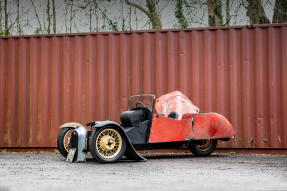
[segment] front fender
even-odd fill
[[[64,128],[68,127],[72,128],[76,128],[80,126],[85,126],[81,124],[76,122],[69,122],[67,123],[62,124],[59,128]]]
[[[126,141],[126,146],[127,144],[126,150],[124,155],[130,159],[138,161],[145,161],[147,160],[138,153],[137,152],[131,143],[129,139],[122,126],[119,124],[115,122],[111,121],[102,121],[98,122],[98,120],[94,126],[94,127],[99,128],[99,129],[107,126],[111,126],[115,127],[121,132],[124,137]]]
[[[96,121],[94,127],[98,127],[97,128],[110,125],[119,127],[120,128],[123,130],[123,128],[117,123],[113,121],[109,121],[107,120],[105,121]]]
[[[76,133],[78,137],[77,139],[78,139],[77,143],[78,141],[77,148],[77,154],[76,158],[77,157],[75,162],[85,162],[86,160],[86,156],[84,151],[87,150],[87,130],[84,126],[80,125],[82,126],[77,126],[74,131],[78,133]]]
[[[70,123],[66,123],[60,126],[61,130],[63,128],[74,128],[73,135],[74,133],[77,138],[75,139],[77,140],[75,144],[76,144],[74,148],[78,150],[75,151],[77,152],[75,160],[67,158],[66,160],[70,162],[74,162],[72,161],[79,162],[85,162],[86,160],[85,150],[87,150],[87,134],[88,130],[82,124],[74,122],[68,122]]]

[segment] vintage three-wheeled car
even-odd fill
[[[147,150],[167,148],[188,148],[195,155],[207,156],[213,152],[217,144],[217,140],[227,141],[231,138],[233,138],[235,133],[229,121],[223,116],[219,114],[211,112],[199,112],[199,110],[185,95],[178,91],[175,91],[155,99],[155,95],[146,94],[131,96],[129,99],[127,111],[123,112],[120,117],[121,124],[111,121],[92,121],[87,124],[88,128],[81,124],[73,122],[67,123],[60,126],[61,130],[58,136],[58,146],[60,153],[70,161],[81,162],[86,161],[86,153],[90,151],[93,157],[100,162],[114,162],[120,159],[124,155],[129,159],[138,161],[146,159],[137,152],[139,150]]]

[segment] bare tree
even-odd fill
[[[209,26],[222,26],[223,24],[222,7],[222,1],[220,0],[207,0],[208,14],[209,15],[208,20]]]
[[[93,13],[92,7],[89,7],[89,31],[92,32],[93,31],[92,26],[92,11]]]
[[[56,15],[55,4],[55,0],[52,0],[52,4],[53,16],[53,31],[55,35],[56,33]]]
[[[132,13],[132,10],[130,6],[129,9],[129,21],[128,19],[129,26],[129,30],[132,30],[132,26],[131,22],[132,16],[131,17]]]
[[[47,33],[50,34],[51,19],[50,10],[50,0],[47,0],[46,15],[47,13],[47,24],[48,22],[47,26],[48,24],[47,29]]]
[[[6,35],[6,36],[10,34],[10,32],[8,24],[8,18],[9,20],[8,11],[8,7],[7,0],[4,0],[4,11],[5,19],[4,23],[5,21],[4,26],[4,35]]]
[[[64,20],[65,32],[68,33],[68,17],[67,19],[68,15],[68,4],[66,0],[64,1],[65,3],[64,16]]]
[[[206,15],[205,11],[201,11],[205,6],[206,8],[206,0],[183,0],[183,11],[184,17],[188,24],[189,25],[196,24],[202,26],[208,26],[204,21],[205,13]],[[175,9],[177,9],[176,7]]]
[[[287,23],[287,1],[285,0],[276,0],[274,8],[274,13],[272,23]]]
[[[74,6],[74,1],[73,0],[69,1],[71,2],[70,7],[70,26],[69,31],[71,34],[72,30],[73,21],[74,15],[73,17],[74,13],[74,8],[73,10]]]
[[[261,3],[261,0],[247,0],[248,4],[246,8],[247,10],[247,16],[249,17],[250,23],[251,24],[269,24],[270,22],[266,15],[263,7]]]
[[[17,27],[17,34],[19,35],[23,32],[21,32],[20,17],[20,13],[19,0],[17,0],[17,15],[16,19]]]
[[[0,35],[3,35],[2,24],[2,0],[0,0]]]
[[[41,24],[39,16],[36,8],[33,0],[31,0],[32,5],[34,10],[37,21],[39,26],[37,28],[35,32],[37,34],[42,34],[43,32],[42,28],[42,24]]]
[[[96,1],[97,0],[93,0],[94,10],[95,17],[96,21],[96,24],[95,31],[97,31],[98,33],[99,29],[99,18],[97,9],[98,5]]]
[[[225,10],[226,20],[225,25],[228,26],[230,25],[231,16],[230,13],[230,0],[226,0],[226,5]]]
[[[162,28],[161,17],[159,11],[157,10],[158,2],[159,1],[153,0],[146,0],[146,7],[145,7],[141,5],[130,1],[131,0],[126,0],[126,2],[127,4],[136,8],[143,12],[145,14],[146,14],[152,24],[152,28],[155,29],[160,29]]]
[[[90,32],[97,31],[98,31],[98,20],[97,9],[98,5],[97,0],[87,0],[82,3],[78,5],[77,5],[80,9],[84,10],[88,10],[88,13],[86,15],[88,16],[89,24],[88,22],[89,30]],[[92,23],[93,19],[93,15],[95,15],[96,19],[96,25],[95,29],[93,29],[93,25]]]
[[[125,21],[126,23],[126,19],[124,15],[124,5],[122,0],[121,1],[121,30],[123,31],[127,30],[127,29]]]
[[[95,0],[93,0],[95,9],[96,12],[98,10],[101,14],[103,19],[103,23],[102,28],[104,29],[106,27],[105,23],[106,19],[108,24],[107,25],[110,29],[110,30],[114,31],[118,31],[118,29],[117,22],[112,20],[107,14],[107,10],[106,9],[102,10],[103,9],[99,6],[98,5],[97,1]]]

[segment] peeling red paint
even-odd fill
[[[176,91],[163,95],[156,99],[155,107],[158,113],[154,115],[149,140],[150,143],[172,142],[179,141],[184,141],[192,139],[195,140],[231,138],[234,137],[235,133],[229,121],[223,116],[219,114],[215,113],[198,113],[199,109],[195,106],[192,103],[186,96],[179,91]],[[176,112],[179,114],[178,118],[173,119],[168,117],[169,112]],[[157,114],[164,114],[164,116],[159,115]]]

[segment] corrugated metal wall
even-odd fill
[[[153,93],[158,96],[174,90],[179,90],[186,94],[202,111],[215,111],[224,115],[232,122],[237,134],[235,140],[220,146],[230,148],[287,148],[287,25],[267,25],[253,27],[213,28],[186,30],[141,31],[121,33],[97,33],[70,35],[42,36],[0,37],[0,147],[56,147],[56,138],[59,130],[58,126],[65,122],[74,121],[85,123],[92,120],[103,120],[107,119],[119,121],[120,112],[126,109],[128,99],[130,95],[142,93]]]

